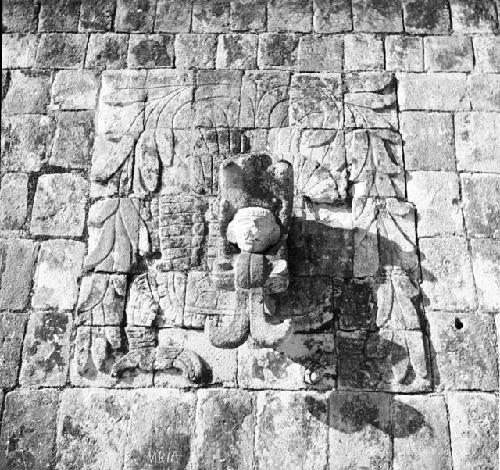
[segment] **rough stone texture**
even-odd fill
[[[115,11],[115,4],[114,0],[82,0],[79,21],[79,31],[89,32],[100,31],[106,31],[112,29],[113,18]]]
[[[299,40],[298,63],[298,70],[303,71],[321,72],[324,71],[338,72],[342,70],[343,46],[343,42],[340,38],[323,36],[304,36]]]
[[[173,36],[165,34],[150,34],[140,35],[134,34],[130,36],[128,55],[128,64],[129,68],[144,68],[173,67],[174,52],[173,45]]]
[[[477,111],[500,111],[500,74],[474,74],[470,76],[470,88],[472,108]]]
[[[56,423],[59,400],[59,392],[54,390],[20,390],[6,394],[4,416],[0,439],[0,466],[7,469],[24,468],[28,465],[34,469],[54,468],[55,461],[53,448],[55,441]]]
[[[192,14],[191,1],[187,4],[182,0],[157,0],[157,6],[154,30],[157,32],[189,32],[191,24],[191,12]]]
[[[86,34],[77,34],[69,33],[63,34],[49,33],[41,35],[38,51],[35,63],[36,67],[40,68],[61,69],[76,69],[81,68],[83,64],[87,40]]]
[[[475,58],[475,70],[485,73],[500,73],[500,37],[496,36],[480,36],[476,37],[473,37],[473,42]]]
[[[33,67],[36,54],[38,42],[38,39],[36,35],[28,34],[2,34],[2,68],[26,68]]]
[[[494,320],[492,316],[479,314],[436,312],[428,312],[427,316],[430,332],[430,342],[436,374],[434,379],[438,389],[465,390],[469,389],[480,390],[498,390],[497,348],[496,344]]]
[[[227,31],[229,22],[229,0],[217,0],[210,2],[206,2],[202,0],[193,0],[192,28],[193,32],[223,32]]]
[[[267,0],[231,0],[230,5],[230,29],[234,31],[261,31],[265,29],[266,19],[266,8]]]
[[[22,33],[31,32],[36,32],[37,28],[38,6],[36,3],[31,0],[5,0],[2,5],[2,32],[18,32]]]
[[[473,66],[472,43],[469,37],[465,36],[430,36],[424,38],[425,68],[427,71],[438,72],[466,72],[471,71]]]
[[[500,113],[479,113],[458,113],[455,117],[455,143],[457,163],[458,170],[476,172],[489,172],[500,173],[500,160],[498,156],[500,153]]]
[[[154,20],[156,1],[144,0],[118,0],[116,7],[115,28],[117,32],[152,32]]]
[[[176,68],[191,68],[210,69],[215,67],[215,62],[217,38],[215,34],[177,34],[175,41]],[[190,53],[194,50],[198,51],[195,55]]]
[[[35,195],[30,230],[33,235],[61,236],[81,236],[84,229],[87,182],[80,176],[69,174],[54,174],[52,175],[43,175],[39,178]]]
[[[34,266],[38,250],[38,245],[31,240],[13,239],[1,240],[0,245],[0,310],[20,310],[24,309],[27,303],[31,288]]]
[[[52,100],[54,104],[58,109],[67,110],[94,109],[96,105],[97,92],[98,86],[98,76],[92,71],[81,70],[77,71],[71,71],[65,70],[57,73],[55,77],[52,92]]]
[[[403,0],[404,25],[407,32],[420,34],[425,33],[447,33],[450,27],[450,17],[447,0]]]
[[[298,52],[298,46],[299,38],[297,34],[291,33],[263,33],[260,37],[258,55],[258,64],[259,68],[264,69],[268,68],[275,69],[293,69],[297,66]]]
[[[447,398],[450,420],[451,443],[453,452],[453,468],[460,470],[471,468],[498,468],[498,449],[499,445],[498,426],[498,396],[479,392],[455,392],[447,394]]]
[[[216,61],[216,67],[223,69],[249,69],[256,68],[256,56],[258,39],[258,35],[242,34],[224,34],[219,36],[218,43]]]
[[[476,302],[471,263],[466,240],[458,237],[446,238],[420,239],[420,247],[423,279],[422,288],[425,302],[431,309],[459,311],[473,309]]]
[[[322,0],[313,0],[313,27],[315,32],[324,33],[334,33],[348,31],[352,29],[352,15],[350,3],[342,0],[332,0],[328,1]]]
[[[394,71],[415,72],[422,72],[424,67],[423,62],[423,46],[422,39],[418,37],[406,36],[392,36],[386,36],[385,41],[386,63],[386,69]]]
[[[465,224],[468,236],[500,238],[500,176],[496,175],[473,175],[465,174],[461,176],[463,196]]]
[[[0,196],[0,230],[19,230],[23,228],[27,218],[28,202],[28,175],[20,173],[8,173],[1,179]]]
[[[267,30],[271,32],[286,31],[306,32],[310,31],[311,27],[312,6],[310,1],[292,0],[270,0],[267,10]]]
[[[42,242],[35,275],[34,294],[32,302],[32,306],[38,309],[55,308],[63,310],[72,309],[76,303],[78,292],[77,280],[80,275],[84,252],[84,244],[79,242],[60,240],[47,241]]]
[[[74,1],[70,2],[61,0],[41,0],[38,29],[41,32],[64,31],[74,31],[77,29],[78,25],[81,1]]]
[[[403,28],[401,10],[401,2],[398,0],[365,2],[361,0],[353,0],[353,22],[355,31],[372,32],[401,32]]]
[[[27,71],[12,71],[10,74],[9,86],[7,94],[3,102],[2,111],[7,114],[33,114],[38,113],[42,114],[46,112],[46,108],[50,100],[51,75],[45,71]]]
[[[102,34],[90,34],[85,62],[85,68],[94,69],[121,69],[126,68],[127,61],[128,35],[124,34],[106,33]]]
[[[496,24],[495,3],[491,0],[487,0],[483,1],[477,0],[468,1],[464,0],[452,0],[450,1],[453,30],[465,33],[475,33],[490,32],[495,28]]]
[[[19,312],[0,312],[0,387],[5,389],[17,386],[18,372],[20,367],[20,363],[23,337],[27,320],[28,320],[28,314]],[[4,452],[3,443],[3,438],[0,452]]]
[[[474,276],[478,297],[479,306],[481,310],[494,312],[500,308],[500,240],[478,239],[476,240],[471,240],[472,257]]]
[[[383,43],[382,39],[376,36],[368,34],[353,34],[351,35],[346,35],[344,39],[345,62],[344,66],[347,71],[369,70],[382,70],[384,66],[384,58]]]

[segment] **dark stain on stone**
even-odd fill
[[[232,64],[236,60],[243,56],[243,47],[238,39],[233,38],[227,37],[223,37],[223,42],[224,50],[226,54],[227,58],[227,63]]]
[[[135,30],[139,30],[146,25],[148,13],[150,8],[150,4],[149,0],[139,0],[132,5],[127,12],[125,19],[126,23],[131,26]]]
[[[83,439],[86,435],[82,428],[77,424],[75,424],[70,416],[65,416],[63,420],[62,433],[63,436],[78,439]]]
[[[120,44],[109,38],[105,41],[103,49],[100,52],[96,54],[96,59],[99,61],[103,60],[108,60],[112,62],[117,61],[121,58],[120,48]]]
[[[110,416],[114,418],[119,419],[122,417],[123,413],[123,408],[118,405],[117,405],[112,397],[106,397],[105,401],[104,402],[104,409],[106,413]]]
[[[432,29],[438,26],[443,20],[443,16],[446,10],[446,5],[444,1],[440,0],[418,0],[408,4],[407,5],[407,10],[406,23],[408,26],[426,29]]]
[[[135,468],[147,468],[153,470],[184,470],[187,466],[190,455],[190,435],[181,433],[171,433],[165,434],[161,433],[161,435],[155,434],[156,439],[152,439],[138,450],[132,450],[129,457]]]
[[[252,365],[252,376],[261,380],[265,380],[264,370],[268,369],[272,372],[275,377],[280,378],[284,377],[286,373],[286,366],[289,360],[283,355],[278,355],[274,352],[267,352],[265,358],[264,364],[259,363],[259,359],[254,359]]]
[[[167,45],[166,41],[157,42],[147,41],[142,41],[132,48],[132,53],[136,58],[139,65],[147,65],[149,64],[159,66],[166,66],[172,64],[172,59],[167,50]]]
[[[280,35],[273,35],[270,40],[268,44],[266,49],[270,56],[272,61],[273,65],[293,65],[295,58],[295,50],[297,45],[295,39]]]

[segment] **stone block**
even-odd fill
[[[182,326],[186,296],[186,291],[187,275],[184,273],[168,271],[169,272],[159,271],[156,275],[156,281],[158,288],[158,292],[160,308],[160,314],[157,316],[156,323],[159,327],[167,327]]]
[[[27,218],[28,202],[28,175],[21,173],[8,173],[3,176],[0,189],[0,230],[20,230],[23,228]]]
[[[78,293],[78,285],[77,281],[80,276],[85,247],[83,243],[66,240],[51,240],[42,242],[35,277],[34,294],[32,302],[33,307],[39,309],[56,308],[62,310],[69,310],[73,308],[76,302]]]
[[[476,305],[476,299],[471,264],[466,239],[457,237],[448,238],[420,239],[419,243],[420,247],[423,280],[422,285],[422,290],[424,301],[431,309],[464,311],[473,309]]]
[[[222,464],[230,468],[249,470],[253,469],[254,451],[253,447],[255,428],[255,407],[253,395],[245,391],[229,390],[202,390],[197,394],[196,425],[191,461],[195,468],[216,468]]]
[[[87,34],[61,33],[48,33],[41,35],[38,51],[35,63],[36,68],[61,69],[80,69],[83,65],[87,41]]]
[[[425,54],[425,70],[433,72],[468,72],[472,70],[473,66],[473,60],[472,43],[470,38],[466,36],[428,36],[423,39]]]
[[[498,395],[478,392],[455,392],[447,394],[447,403],[448,403],[451,439],[451,444],[453,452],[453,468],[457,470],[464,470],[474,468],[494,469],[498,467],[499,432],[498,419]]]
[[[500,73],[500,37],[496,36],[477,36],[472,38],[474,50],[475,62],[475,70],[484,73]]]
[[[11,74],[9,70],[2,70],[1,81],[1,101],[3,102],[4,99],[8,91],[8,90],[10,83],[10,76]]]
[[[0,463],[0,468],[11,469],[23,468],[27,465],[35,469],[55,468],[54,449],[56,432],[59,392],[55,390],[28,390],[15,391],[7,394],[5,400],[5,408],[1,434]]]
[[[328,430],[327,419],[327,402],[324,396],[316,393],[290,392],[263,392],[257,394],[257,405],[256,414],[257,418],[255,436],[255,457],[256,467],[272,470],[287,468],[300,468],[306,470],[325,468],[327,463]]]
[[[266,21],[266,0],[231,0],[230,5],[230,29],[234,31],[262,31],[265,29]]]
[[[458,175],[454,172],[436,171],[413,171],[407,173],[407,187],[408,199],[415,204],[417,212],[417,229],[419,237],[458,235],[463,235],[463,217],[459,202],[460,200]]]
[[[192,32],[207,33],[228,32],[229,28],[229,16],[230,4],[229,0],[216,0],[209,2],[202,0],[194,0],[193,4],[192,23]]]
[[[175,46],[176,68],[182,68],[187,69],[191,68],[202,69],[213,69],[215,66],[217,36],[213,34],[177,34],[175,41]],[[197,54],[193,54],[194,49]]]
[[[33,67],[38,44],[38,37],[33,34],[2,34],[2,69],[23,68],[29,68]]]
[[[192,2],[187,3],[182,0],[158,0],[157,3],[156,15],[154,29],[155,32],[163,32],[172,33],[177,32],[182,33],[190,31],[191,24]]]
[[[452,22],[454,31],[465,33],[477,33],[492,32],[496,26],[496,9],[493,0],[474,0],[470,1],[466,0],[450,0]]]
[[[115,4],[114,0],[82,0],[80,12],[79,25],[79,31],[86,32],[102,31],[104,32],[112,29],[114,13],[115,13]]]
[[[38,245],[31,240],[13,239],[2,240],[0,244],[0,251],[1,255],[0,262],[0,276],[1,280],[0,285],[0,310],[22,310],[26,307],[30,293],[34,267],[38,250]]]
[[[300,38],[298,53],[298,70],[308,72],[341,72],[343,59],[343,42],[341,38],[332,36],[323,36],[309,35]]]
[[[46,113],[47,106],[50,100],[51,74],[45,71],[12,71],[10,74],[9,87],[3,103],[3,113],[8,114],[33,114],[38,113],[42,114]]]
[[[353,16],[354,30],[358,32],[403,32],[403,27],[401,9],[401,0],[381,1],[375,1],[367,2],[360,0],[353,0],[352,4],[353,12]]]
[[[398,101],[401,110],[420,110],[443,111],[466,111],[470,109],[470,102],[469,91],[465,73],[430,73],[426,74],[406,73],[401,73],[398,78],[399,82],[398,93]]]
[[[394,441],[393,458],[393,470],[414,470],[426,468],[452,469],[449,429],[445,401],[442,396],[436,396],[398,395],[393,403],[392,417]]]
[[[338,320],[338,328],[342,330],[366,330],[373,329],[375,324],[374,319],[374,297],[371,281],[352,279],[354,280],[347,279],[343,280],[334,280],[334,311]]]
[[[62,32],[66,31],[73,32],[77,30],[78,26],[81,2],[80,1],[50,0],[41,0],[38,28],[39,32]]]
[[[493,312],[500,310],[500,240],[480,239],[473,239],[471,242],[473,267],[475,282],[477,290],[479,306],[481,310]]]
[[[96,106],[99,82],[98,76],[94,71],[84,70],[73,71],[71,70],[65,70],[56,73],[52,91],[52,101],[56,108],[63,110],[71,110],[94,109]]]
[[[403,139],[405,158],[405,170],[455,170],[454,141],[453,119],[451,114],[445,113],[405,112],[400,114],[400,128]]]
[[[500,160],[497,155],[500,155],[500,113],[458,113],[455,117],[455,141],[457,164],[458,170],[477,172],[485,172],[500,173]]]
[[[345,59],[344,66],[346,71],[380,70],[384,70],[384,58],[383,41],[380,37],[370,34],[349,34],[344,36],[344,55]]]
[[[116,8],[115,29],[118,32],[140,32],[147,33],[152,32],[154,23],[156,8],[156,1],[140,0],[118,0]]]
[[[220,69],[255,69],[257,65],[256,60],[257,55],[258,35],[248,34],[223,34],[219,36],[216,60],[216,67]]]
[[[423,47],[422,38],[410,36],[389,35],[385,37],[386,65],[386,69],[393,71],[416,72],[423,72]]]
[[[89,40],[85,62],[85,68],[94,69],[119,69],[126,68],[127,61],[128,35],[124,34],[106,33],[104,34],[91,34]]]
[[[43,175],[39,177],[35,196],[30,228],[31,233],[35,235],[54,236],[81,236],[84,230],[87,181],[78,175],[68,174],[54,174],[52,175]]]
[[[39,9],[39,5],[31,0],[5,0],[2,5],[2,31],[7,33],[14,32],[24,33],[31,32],[33,33],[37,31],[37,26]]]
[[[500,74],[474,74],[469,76],[469,81],[472,109],[476,111],[500,111]]]
[[[337,33],[352,30],[352,17],[351,4],[342,0],[313,0],[313,27],[315,32],[322,33]]]
[[[28,319],[28,314],[20,312],[0,312],[0,387],[5,389],[17,386],[18,374],[21,364],[21,352],[26,323]],[[5,444],[2,442],[0,450],[0,457]]]
[[[465,225],[469,236],[500,238],[500,175],[463,174],[461,175],[463,206],[465,221]]]
[[[298,50],[299,36],[294,33],[263,33],[259,38],[258,63],[258,67],[261,69],[271,68],[269,69],[279,69],[292,70],[297,67],[298,55]]]
[[[355,198],[353,201],[353,245],[354,249],[353,262],[353,277],[360,277],[375,276],[380,267],[380,260],[378,242],[378,231],[376,222],[377,212],[377,208],[374,198]]]
[[[405,30],[407,32],[419,34],[434,33],[432,34],[448,33],[450,26],[450,16],[448,8],[448,2],[445,0],[403,0],[403,10]]]
[[[130,34],[128,57],[128,68],[148,68],[173,67],[174,60],[173,35],[165,34]]]
[[[491,315],[472,313],[427,312],[427,318],[430,334],[429,338],[435,374],[435,384],[441,390],[498,390],[498,380],[496,335],[494,319]]]
[[[370,392],[354,392],[338,391],[331,394],[329,400],[329,458],[331,470],[344,470],[356,468],[369,468],[385,470],[391,468],[392,447],[391,442],[391,425],[390,421],[391,405],[390,395],[384,393]],[[352,451],[357,448],[359,452]]]
[[[272,32],[288,31],[299,32],[308,32],[311,30],[312,18],[312,6],[310,0],[305,1],[301,0],[269,0],[267,10],[267,31]]]
[[[20,384],[24,386],[49,387],[65,386],[69,364],[70,338],[72,323],[72,314],[59,312],[31,312],[24,341],[23,358],[20,376]]]

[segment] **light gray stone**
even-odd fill
[[[311,30],[312,18],[312,10],[310,1],[292,0],[270,0],[267,10],[267,31],[272,32],[285,31],[308,32]]]
[[[469,84],[471,97],[472,109],[478,111],[500,111],[500,74],[473,74],[469,76]]]
[[[85,70],[65,70],[57,72],[55,77],[52,92],[52,100],[56,108],[64,110],[73,110],[92,109],[96,108],[98,87],[99,83],[97,74],[93,71]]]
[[[473,42],[475,59],[475,70],[485,73],[500,73],[500,37],[496,36],[477,36],[472,38]]]
[[[230,29],[234,31],[261,31],[265,30],[267,0],[231,0],[230,5]]]
[[[8,173],[3,176],[0,191],[0,230],[19,230],[23,228],[27,218],[28,202],[28,175],[21,173]]]
[[[384,70],[384,56],[383,43],[382,39],[374,35],[366,34],[349,34],[344,37],[344,54],[345,60],[344,64],[345,70],[350,71],[377,70]]]
[[[178,32],[190,32],[191,20],[192,7],[191,3],[187,4],[182,0],[158,0],[157,5],[154,30],[157,32],[165,32],[169,33]]]
[[[342,71],[343,50],[343,40],[338,37],[334,37],[310,35],[301,37],[299,42],[298,59],[298,70],[306,72],[338,72]]]
[[[353,12],[353,18],[354,30],[366,32],[403,32],[403,27],[401,9],[401,5],[399,1],[371,2],[365,2],[362,0],[353,0],[352,4]]]
[[[221,34],[218,39],[218,43],[216,59],[216,67],[219,69],[252,69],[256,68],[258,36],[251,34]]]
[[[213,69],[215,66],[217,36],[213,34],[176,34],[174,49],[175,47],[176,67],[186,69],[192,68],[199,69]],[[191,53],[194,49],[198,52],[195,54]]]
[[[470,38],[466,36],[428,36],[424,38],[425,64],[426,71],[439,72],[468,72],[472,70],[473,66],[473,62],[472,43]]]
[[[18,378],[18,374],[21,364],[21,354],[23,337],[25,330],[26,323],[28,319],[28,314],[21,312],[0,312],[0,388],[14,388],[17,384]],[[3,447],[4,443],[2,442],[0,450],[0,455],[4,451]]]
[[[205,2],[202,0],[194,0],[193,4],[192,23],[192,31],[201,33],[210,32],[226,32],[229,27],[229,11],[230,5],[228,0],[220,0],[213,2]]]
[[[463,0],[450,0],[452,22],[454,30],[463,33],[477,33],[492,32],[495,28],[495,4],[491,1],[480,2],[476,1],[471,2]]]
[[[500,240],[480,239],[471,239],[472,258],[474,277],[477,290],[479,306],[481,310],[494,312],[500,310]]]
[[[50,100],[51,75],[46,71],[15,70],[10,73],[10,81],[8,91],[2,103],[2,112],[8,115],[19,114],[26,114],[45,113]]]
[[[394,71],[415,72],[423,72],[423,45],[421,37],[408,36],[389,35],[385,37],[386,65],[386,69]]]
[[[2,34],[2,69],[21,68],[28,68],[33,67],[38,43],[38,37],[33,34]]]
[[[54,69],[78,69],[82,67],[84,62],[85,52],[88,38],[86,34],[62,33],[49,33],[41,35],[35,63],[35,67],[39,68]]]
[[[94,69],[119,69],[126,68],[127,62],[128,34],[118,34],[109,32],[103,34],[99,33],[90,35],[85,62],[85,68]]]
[[[324,33],[334,33],[348,31],[352,29],[352,12],[351,5],[342,0],[331,0],[327,1],[321,0],[313,0],[313,27],[315,32]]]

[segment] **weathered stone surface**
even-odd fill
[[[62,236],[81,236],[84,229],[87,181],[83,178],[72,174],[54,174],[52,175],[43,175],[39,177],[35,196],[30,228],[31,233],[35,235]]]
[[[473,66],[473,62],[472,43],[470,38],[466,36],[429,36],[424,38],[425,63],[425,69],[428,71],[464,72],[471,71]]]
[[[344,51],[345,61],[344,66],[346,71],[380,70],[384,69],[384,59],[383,42],[381,38],[370,34],[350,34],[345,36],[344,43],[345,53]]]
[[[258,62],[259,68],[264,69],[268,68],[275,69],[284,69],[288,70],[296,68],[298,57],[298,46],[299,38],[297,34],[293,33],[263,33],[259,39]]]
[[[98,31],[107,31],[112,29],[112,25],[115,8],[115,4],[114,0],[82,0],[79,22],[79,31],[89,32]]]
[[[81,1],[76,1],[70,2],[62,0],[41,0],[38,29],[40,32],[65,31],[76,31],[78,26]]]
[[[30,0],[5,0],[2,5],[2,32],[20,32],[24,33],[29,32],[36,32],[39,8],[37,4]]]
[[[399,395],[393,403],[392,417],[394,441],[393,460],[393,466],[394,470],[430,468],[452,469],[450,442],[446,407],[444,398],[440,396],[421,396]]]
[[[36,35],[28,34],[2,34],[2,69],[19,68],[28,68],[33,66],[36,54],[38,39]]]
[[[51,78],[50,74],[44,71],[12,71],[10,74],[9,87],[3,103],[2,111],[6,114],[26,114],[45,113],[48,104],[50,100],[50,94]]]
[[[475,69],[480,72],[487,73],[500,73],[500,37],[496,36],[478,36],[472,38],[474,47],[475,65]]]
[[[23,228],[27,218],[28,202],[28,175],[21,173],[8,173],[3,176],[0,189],[0,230],[19,230]]]
[[[400,73],[399,78],[398,97],[399,105],[401,110],[420,110],[443,111],[466,111],[470,109],[470,101],[466,77],[465,73],[432,73],[426,74]]]
[[[258,36],[249,34],[224,34],[219,36],[218,43],[216,61],[216,67],[222,69],[252,69],[256,68]]]
[[[378,243],[378,231],[376,223],[377,211],[375,200],[372,198],[355,198],[353,201],[353,247],[354,251],[353,260],[353,277],[359,277],[374,276],[379,269],[380,261]]]
[[[500,241],[487,239],[483,240],[479,239],[471,240],[473,270],[475,282],[477,290],[479,306],[481,310],[494,312],[500,309]]]
[[[7,240],[2,240],[0,244],[0,252],[1,256],[0,261],[0,310],[22,310],[26,306],[30,292],[34,266],[38,250],[38,245],[30,240],[11,239]]]
[[[391,465],[392,448],[391,441],[391,429],[390,416],[392,403],[389,394],[373,392],[356,392],[336,391],[329,396],[329,458],[331,470],[345,470],[359,468],[389,469]],[[359,449],[361,452],[353,452],[353,449]]]
[[[351,5],[342,0],[331,0],[327,1],[323,0],[313,0],[313,27],[315,32],[324,33],[334,33],[352,30],[352,16]]]
[[[174,390],[146,390],[134,393],[130,410],[129,426],[130,430],[127,434],[125,446],[124,469],[128,470],[161,468],[176,469],[180,470],[186,468],[187,464],[192,461],[193,457],[190,453],[193,439],[195,418],[196,397],[194,393]]]
[[[327,463],[327,442],[328,438],[327,413],[327,405],[326,400],[322,395],[313,393],[283,392],[263,392],[257,394],[257,419],[255,439],[255,461],[258,468],[265,468],[271,470],[286,468],[316,469],[325,467]],[[275,431],[280,428],[280,432]]]
[[[215,67],[217,36],[213,34],[177,34],[175,41],[175,46],[176,68],[182,68],[211,69]],[[192,54],[193,49],[198,53]]]
[[[405,170],[455,170],[454,146],[453,143],[454,136],[452,115],[447,113],[405,112],[400,114],[400,121],[401,133],[403,138],[405,157]]]
[[[18,373],[21,363],[21,354],[23,337],[25,330],[26,323],[28,319],[28,314],[20,312],[0,312],[0,388],[12,388],[17,385]]]
[[[24,386],[65,386],[69,364],[70,337],[72,322],[72,313],[46,312],[31,312],[24,341],[23,359],[19,382]]]
[[[401,2],[397,0],[385,1],[377,1],[365,2],[361,0],[353,0],[353,19],[355,31],[372,32],[399,32],[403,31],[403,27],[401,11]]]
[[[460,311],[473,309],[476,303],[471,264],[466,239],[457,237],[449,238],[420,239],[420,245],[423,279],[422,288],[424,299],[424,303],[432,309],[455,310]]]
[[[454,392],[448,394],[447,398],[450,420],[451,443],[453,456],[453,469],[464,470],[471,468],[498,468],[498,450],[499,446],[498,425],[498,395],[477,392]]]
[[[437,372],[435,376],[436,385],[441,389],[462,390],[472,389],[481,390],[498,390],[497,352],[494,320],[492,316],[486,315],[462,313],[428,312],[427,317],[429,324],[431,349],[433,356],[434,368]]]
[[[307,32],[311,30],[312,16],[311,2],[307,1],[293,0],[271,0],[268,5],[267,12],[267,31],[273,32],[286,31]]]
[[[385,37],[386,65],[387,70],[395,71],[416,72],[423,72],[423,46],[422,39],[418,37],[408,36],[389,35]]]
[[[153,28],[156,5],[156,1],[144,0],[118,0],[116,8],[115,29],[118,32],[152,32]]]
[[[459,180],[457,174],[453,172],[435,171],[413,171],[407,173],[407,185],[408,199],[415,204],[417,212],[417,229],[419,237],[458,235],[463,235],[463,216],[459,203],[460,199],[459,190]]]
[[[461,176],[463,194],[465,223],[468,235],[483,237],[500,238],[500,176],[496,175],[475,175],[465,174]]]
[[[94,139],[94,113],[91,111],[59,112],[49,164],[65,168],[76,169],[80,168],[85,169],[89,166]]]
[[[52,240],[42,242],[38,260],[37,269],[35,275],[34,296],[32,302],[32,306],[39,309],[56,308],[63,310],[72,309],[76,303],[78,292],[77,280],[80,275],[84,251],[84,244],[80,242],[61,240]]]
[[[403,8],[405,31],[419,34],[426,33],[447,33],[450,27],[450,17],[447,0],[403,0]]]
[[[91,34],[89,40],[85,62],[85,68],[94,69],[119,69],[126,68],[127,61],[128,35],[124,34],[106,33],[104,34]]]
[[[1,83],[1,101],[3,102],[4,99],[8,91],[8,90],[10,83],[10,76],[11,74],[9,70],[3,70],[2,68]]]
[[[36,115],[31,115],[27,116],[5,116],[2,120],[2,156],[1,167],[6,171],[16,171],[31,172],[40,170],[50,149],[54,127],[52,119],[48,116]]]
[[[63,69],[77,69],[82,67],[84,59],[87,40],[87,35],[83,34],[63,33],[49,33],[47,34],[42,34],[40,40],[35,65],[38,68]]]
[[[191,17],[192,7],[191,2],[188,4],[181,0],[158,0],[156,13],[155,24],[154,28],[155,32],[165,32],[169,33],[174,32],[189,32],[191,24]]]
[[[210,2],[206,2],[202,0],[194,0],[193,4],[192,25],[192,31],[203,33],[227,32],[229,28],[229,14],[230,2],[227,0],[217,0]]]
[[[334,280],[334,311],[338,319],[339,330],[362,330],[373,329],[374,325],[374,300],[372,285],[371,281],[359,280]]]
[[[90,109],[94,109],[96,105],[98,86],[98,77],[96,73],[92,71],[82,70],[75,71],[67,70],[56,73],[52,91],[52,99],[53,103],[58,109],[67,110]]]
[[[183,320],[186,297],[186,291],[187,275],[184,273],[168,271],[161,271],[156,273],[156,281],[158,288],[158,292],[160,308],[160,312],[156,320],[157,326],[162,327],[183,326]],[[195,274],[193,272],[189,274]]]
[[[470,88],[472,108],[477,111],[500,111],[500,74],[471,74],[469,84]]]
[[[495,5],[492,0],[484,0],[486,1],[474,0],[470,1],[464,0],[450,0],[452,22],[454,30],[464,33],[473,33],[490,32],[495,29],[496,22]]]
[[[54,447],[56,431],[56,425],[59,397],[59,392],[52,390],[22,390],[12,392],[6,395],[4,417],[2,425],[0,456],[0,467],[7,469],[16,469],[28,466],[37,470],[54,467]]]
[[[252,469],[254,457],[253,440],[255,429],[254,399],[252,394],[240,391],[224,390],[202,390],[197,395],[196,428],[191,461],[194,468],[214,468],[223,467],[247,470]]]
[[[173,36],[168,34],[134,34],[130,36],[128,55],[128,64],[129,68],[149,68],[172,67],[174,59]]]
[[[342,39],[337,37],[317,36],[304,36],[300,38],[298,54],[298,70],[312,72],[339,72],[342,70],[343,50],[343,43]]]
[[[261,31],[265,29],[266,17],[266,0],[231,0],[230,5],[230,29],[234,31]]]

